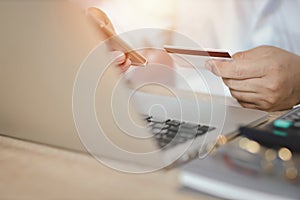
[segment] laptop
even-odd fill
[[[135,89],[126,85],[128,81],[117,70],[115,66],[104,69],[111,62],[107,45],[101,45],[98,29],[86,16],[84,11],[69,1],[45,1],[23,0],[0,1],[1,36],[0,41],[0,91],[1,95],[0,108],[0,134],[7,136],[77,151],[91,153],[96,159],[112,168],[128,172],[147,172],[176,165],[197,157],[207,155],[216,144],[227,140],[236,135],[239,125],[257,125],[267,120],[267,113],[262,111],[233,107],[217,102],[212,102],[193,96],[189,98],[166,88],[168,95],[159,95]],[[157,64],[150,67],[138,68],[146,73],[155,68],[167,77],[170,69]],[[114,161],[125,161],[134,167],[124,166]],[[141,170],[137,170],[136,166],[143,166]],[[154,88],[160,85],[154,83]]]

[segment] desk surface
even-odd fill
[[[187,200],[192,199],[213,199],[212,197],[180,190],[180,186],[178,180],[178,170],[174,169],[167,171],[160,171],[153,173],[139,175],[127,174],[113,170],[104,166],[88,155],[69,151],[38,144],[0,136],[0,162],[1,166],[0,177],[0,198],[3,199],[174,199],[183,199]],[[284,113],[282,112],[278,112],[270,114],[270,120]]]

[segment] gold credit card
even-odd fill
[[[164,49],[169,53],[179,54],[195,56],[200,56],[218,58],[227,59],[231,59],[231,55],[226,51],[220,50],[203,50],[199,48],[198,49],[196,48],[182,47],[178,46],[164,45]]]

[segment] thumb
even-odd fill
[[[114,33],[115,33],[114,27],[113,26],[110,20],[107,16],[103,11],[99,9],[94,7],[91,7],[87,9],[87,15],[91,17],[94,22],[98,24],[99,29],[102,33],[102,31],[99,25],[99,22],[102,23]],[[105,39],[108,37],[106,36],[104,39]]]
[[[269,46],[260,46],[258,47],[244,51],[238,52],[236,53],[232,56],[233,60],[247,60],[256,59],[267,52],[270,48]]]

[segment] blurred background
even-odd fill
[[[251,48],[258,45],[267,44],[277,46],[296,53],[300,54],[298,46],[297,36],[299,29],[296,25],[300,15],[298,11],[300,7],[300,1],[264,0],[220,0],[216,1],[210,0],[128,0],[72,0],[80,3],[84,7],[94,6],[104,10],[112,21],[118,33],[128,31],[133,29],[149,27],[154,28],[165,28],[175,30],[190,37],[197,42],[206,48],[213,48],[226,49],[233,53]]]
[[[210,0],[125,0],[73,0],[78,2],[84,7],[95,6],[105,11],[119,34],[125,32],[136,29],[147,28],[160,28],[176,31],[190,38],[203,48],[223,49],[232,54],[262,45],[271,45],[279,47],[300,55],[300,42],[297,38],[300,31],[295,20],[299,18],[300,1],[266,0],[220,0],[216,1]],[[200,78],[195,76],[195,72],[190,69],[178,68],[175,69],[181,74],[186,77],[193,89],[202,92],[208,92],[202,83]],[[155,41],[147,41],[147,37],[145,34],[145,43],[150,44],[162,45],[168,43],[176,43],[171,35],[159,35]],[[209,85],[213,85],[216,81],[221,81],[208,72],[202,71],[204,76]],[[215,93],[223,95],[224,93],[230,97],[230,93],[223,84]],[[182,84],[174,79],[169,81],[176,87],[181,88]]]

